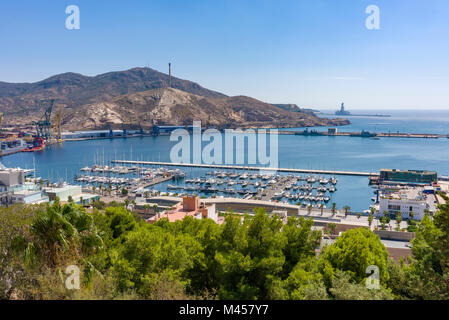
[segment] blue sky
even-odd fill
[[[334,109],[343,101],[348,109],[449,109],[449,1],[445,0],[180,0],[145,0],[138,1],[72,0],[68,1],[52,0],[6,0],[0,2],[0,81],[15,82],[34,82],[61,72],[74,72],[90,75],[142,66],[147,66],[167,73],[167,62],[172,61],[174,76],[197,82],[206,87],[231,95],[247,95],[271,103],[295,103],[303,107]],[[69,30],[65,29],[65,8],[72,3],[80,7],[81,30]],[[373,4],[380,8],[380,30],[365,29],[365,7]]]

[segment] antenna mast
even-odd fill
[[[171,88],[172,79],[171,72],[171,63],[169,63],[169,87]]]

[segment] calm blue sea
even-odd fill
[[[449,139],[382,138],[377,140],[355,137],[323,137],[279,135],[279,167],[377,172],[382,168],[413,169],[421,169],[436,170],[439,175],[449,175]],[[1,160],[5,166],[31,168],[36,167],[36,175],[54,181],[64,180],[73,181],[73,177],[80,173],[79,169],[87,165],[118,159],[149,160],[154,161],[169,161],[170,148],[176,143],[170,141],[168,136],[97,140],[73,142],[66,142],[61,146],[49,146],[45,151],[36,153],[22,153],[6,156]],[[371,114],[375,113],[392,114],[390,118],[370,117],[348,117],[352,123],[347,126],[339,127],[339,131],[358,131],[365,130],[377,132],[437,133],[442,134],[449,134],[449,111],[371,111],[364,111]],[[338,177],[337,193],[333,194],[331,202],[337,203],[338,208],[349,204],[353,210],[365,210],[370,206],[373,190],[368,185],[368,179],[363,177],[343,177]],[[189,177],[204,174],[204,170],[187,169]],[[163,190],[167,188],[165,184],[159,187]],[[327,128],[318,128],[319,131]]]
[[[348,119],[352,122],[350,125],[338,128],[342,131],[359,131],[364,130],[376,132],[393,132],[422,133],[449,134],[449,110],[422,110],[365,110],[361,111],[353,110],[352,114],[388,114],[392,117],[369,117],[337,116]],[[331,110],[322,110],[327,115],[319,115],[325,117],[336,117]]]

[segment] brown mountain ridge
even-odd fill
[[[119,128],[123,124],[140,124],[143,128],[150,127],[153,123],[157,125],[192,125],[193,121],[198,120],[205,126],[210,126],[220,128],[226,128],[237,127],[241,128],[258,127],[274,128],[279,127],[290,127],[347,124],[346,120],[320,118],[308,113],[287,111],[270,104],[245,96],[214,98],[201,96],[172,88],[162,88],[120,96],[108,101],[88,104],[66,116],[63,122],[64,127],[73,129],[84,128],[88,129],[111,128]]]
[[[287,110],[246,96],[229,97],[221,93],[207,89],[194,82],[173,77],[169,88],[169,75],[149,68],[135,68],[125,71],[111,72],[91,77],[75,73],[60,74],[35,83],[12,83],[0,82],[0,112],[4,112],[4,123],[18,125],[28,124],[40,118],[48,104],[42,103],[54,99],[56,104],[64,105],[62,125],[64,130],[73,130],[115,128],[121,128],[125,123],[129,127],[150,127],[154,124],[163,125],[183,125],[192,124],[193,120],[200,120],[206,125],[222,128],[229,127],[282,127],[336,125],[348,124],[348,120],[320,118],[309,112]]]
[[[54,99],[69,109],[75,109],[83,105],[90,103],[106,101],[121,95],[160,88],[169,87],[169,75],[149,68],[134,68],[129,70],[106,73],[91,77],[75,73],[63,73],[35,83],[12,83],[0,82],[0,111],[6,115],[30,116],[43,111],[40,101]],[[174,88],[207,97],[227,97],[224,94],[207,89],[194,82],[173,77],[170,85]]]

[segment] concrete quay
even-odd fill
[[[257,171],[272,172],[299,173],[313,174],[324,175],[334,175],[357,176],[363,176],[367,177],[374,176],[378,176],[378,173],[367,172],[347,171],[326,170],[310,169],[282,168],[259,167],[255,166],[232,165],[210,164],[184,163],[163,162],[147,161],[123,160],[113,160],[110,162],[114,163],[136,165],[151,165],[168,166],[185,167],[208,168],[235,170]]]

